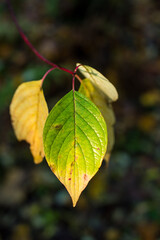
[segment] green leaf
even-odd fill
[[[74,207],[80,195],[90,180],[96,173],[101,165],[107,146],[107,133],[106,124],[98,108],[86,97],[78,92],[72,90],[61,99],[55,106],[50,113],[46,121],[43,134],[44,148],[47,162],[53,172],[57,177],[65,186],[71,196]]]
[[[110,99],[110,101],[116,101],[118,98],[118,94],[116,89],[110,81],[106,78],[99,72],[93,68],[89,66],[85,65],[81,65],[78,69],[84,76],[90,80],[97,90],[98,90]],[[77,63],[77,66],[81,64]]]

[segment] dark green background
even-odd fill
[[[39,80],[50,67],[38,59],[22,41],[3,1],[0,2],[0,240],[94,240],[160,240],[160,147],[160,118],[159,99],[160,93],[158,89],[160,85],[160,5],[159,1],[147,0],[53,0],[12,0],[18,21],[30,40],[40,53],[55,63],[74,71],[76,62],[90,65],[104,74],[116,87],[119,93],[119,100],[113,104],[117,120],[115,128],[116,132],[116,141],[108,169],[104,163],[99,172],[89,184],[87,188],[82,194],[76,208],[72,208],[72,204],[69,195],[50,170],[45,161],[39,165],[34,165],[28,146],[25,142],[18,142],[14,135],[9,116],[9,107],[14,91],[22,81]],[[57,70],[49,74],[44,84],[45,95],[50,109],[66,93],[71,90],[72,78],[69,74]],[[150,95],[146,102],[142,99],[147,91]]]

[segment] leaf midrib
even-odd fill
[[[75,90],[73,90],[73,103],[74,113],[73,111],[74,119],[74,168],[75,168],[76,154],[76,111],[75,96]],[[74,182],[74,192],[76,192],[76,188],[75,181]],[[74,171],[74,181],[75,179],[75,170]],[[79,191],[79,183],[78,185],[78,193]]]

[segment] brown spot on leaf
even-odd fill
[[[56,124],[52,126],[52,128],[58,130],[62,128],[62,124]]]
[[[70,175],[72,175],[74,164],[75,164],[74,161],[71,163],[70,170],[71,168],[70,173]]]
[[[73,167],[75,163],[74,164],[74,160],[71,164],[71,167]]]
[[[55,167],[52,163],[52,165],[50,165],[50,167],[53,173],[55,172]]]
[[[87,174],[83,174],[85,175],[83,176],[85,181],[88,181],[88,175]]]
[[[70,181],[71,179],[72,178],[67,179]]]
[[[97,148],[97,150],[100,150],[100,148]]]

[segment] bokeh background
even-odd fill
[[[38,59],[23,42],[16,29],[3,0],[1,0],[0,5],[0,240],[97,240],[160,240],[160,110],[160,2],[156,0],[125,0],[121,1],[113,0],[16,0],[12,1],[18,21],[30,40],[40,53],[53,62],[74,71],[76,62],[90,65],[104,74],[116,87],[119,93],[119,100],[113,104],[117,121],[115,127],[116,140],[108,168],[104,162],[97,174],[82,194],[76,208],[72,208],[71,200],[67,192],[50,170],[45,160],[40,165],[34,165],[27,143],[17,141],[12,128],[9,113],[9,106],[14,92],[19,84],[24,81],[38,80],[50,67]],[[71,75],[55,69],[47,78],[44,84],[45,95],[50,109],[66,93],[71,89]]]

